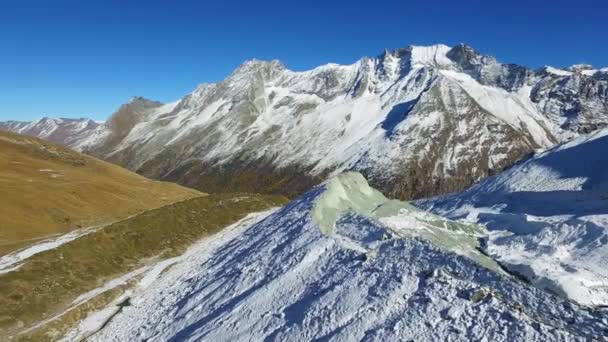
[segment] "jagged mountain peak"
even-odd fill
[[[410,61],[411,66],[428,66],[438,68],[448,69],[461,68],[466,69],[476,65],[501,64],[492,56],[484,55],[472,47],[464,43],[460,43],[452,47],[445,44],[425,45],[410,45],[404,48],[399,48],[392,51],[386,49],[378,58],[383,59],[388,57],[403,58]]]
[[[162,102],[150,100],[140,96],[136,96],[131,98],[128,102],[120,106],[120,108],[108,118],[104,125],[107,128],[113,133],[109,135],[118,141],[119,141],[128,135],[131,130],[139,123],[146,121],[152,117],[153,110],[163,106]]]
[[[269,60],[262,60],[253,58],[244,62],[235,69],[228,77],[228,79],[238,77],[242,77],[243,75],[260,74],[264,75],[266,77],[271,77],[277,73],[286,70],[286,68],[283,63],[276,59],[268,61]]]
[[[564,77],[569,77],[573,76],[580,77],[580,76],[585,77],[585,76],[594,77],[598,78],[598,80],[606,80],[603,75],[608,72],[608,68],[595,68],[594,66],[587,64],[577,64],[564,68],[558,68],[550,66],[545,66],[539,69],[538,73],[548,75]]]
[[[426,66],[442,68],[449,67],[452,63],[446,56],[448,52],[451,48],[444,44],[437,44],[428,46],[416,45],[410,45],[406,47],[397,49],[390,51],[386,49],[378,58],[385,61],[388,58],[392,58],[401,60],[401,63],[406,65],[410,68],[415,67],[422,67]]]
[[[32,124],[49,123],[61,122],[64,121],[64,118],[56,118],[48,116],[43,116],[31,122]]]
[[[275,68],[283,68],[285,67],[281,61],[277,59],[267,60],[253,58],[248,60],[247,60],[240,65],[237,69],[237,70],[241,68],[250,68],[263,67],[267,66]]]
[[[58,117],[56,117],[44,116],[32,122],[39,122],[37,123],[46,122],[50,122],[61,123],[66,122],[70,123],[79,122],[95,122],[95,121],[89,118],[83,117],[78,118]]]
[[[470,67],[474,65],[479,65],[482,61],[483,55],[471,47],[462,43],[459,43],[447,52],[446,56],[456,63],[464,67]]]
[[[147,106],[145,107],[154,106],[158,106],[163,105],[163,103],[158,101],[148,99],[141,96],[133,96],[123,105],[140,106]]]
[[[54,118],[45,116],[30,122],[19,122],[15,121],[4,122],[0,122],[0,129],[3,129],[21,134],[42,138],[56,143],[69,146],[81,141],[100,126],[100,123],[87,118]]]
[[[568,76],[572,75],[572,72],[564,69],[558,68],[551,66],[547,65],[537,70],[538,75],[539,74],[557,76]]]
[[[469,53],[476,54],[480,54],[476,49],[466,43],[460,42],[452,47],[451,50],[452,51],[460,50],[464,51],[468,51]]]
[[[449,65],[450,63],[446,57],[451,48],[449,46],[442,44],[436,44],[438,45],[423,46],[419,46],[413,45],[408,48],[411,52],[412,63],[415,64],[432,65],[436,66]]]
[[[594,66],[589,64],[583,63],[579,64],[575,64],[570,66],[565,69],[572,72],[579,72],[587,70],[595,70]]]
[[[134,96],[127,102],[120,106],[120,107],[116,112],[111,115],[107,122],[111,125],[117,121],[123,120],[127,117],[133,117],[129,120],[141,117],[146,112],[152,109],[157,108],[163,106],[162,102],[152,100],[139,96]]]

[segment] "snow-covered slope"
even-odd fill
[[[538,155],[494,177],[488,178],[464,192],[428,200],[419,201],[417,205],[450,218],[483,224],[493,232],[487,244],[487,252],[501,261],[511,269],[528,277],[534,283],[587,305],[608,305],[608,271],[605,266],[608,261],[608,129],[603,129],[589,135],[580,137]]]
[[[481,229],[473,225],[454,223],[420,211],[402,202],[388,200],[368,185],[360,174],[348,173],[335,178],[305,194],[278,211],[245,222],[198,244],[168,270],[148,276],[130,294],[130,304],[107,322],[116,309],[109,307],[87,318],[65,338],[73,341],[87,335],[89,341],[130,340],[163,341],[289,341],[322,340],[343,341],[366,340],[464,341],[475,340],[510,341],[584,340],[605,335],[608,324],[606,313],[588,309],[530,286],[500,271],[494,263],[484,264],[482,254],[474,252],[475,258],[462,252],[473,248],[453,241],[475,240]]]
[[[79,119],[59,118],[53,118],[45,117],[31,122],[13,121],[0,122],[0,129],[22,134],[36,137],[60,144],[65,146],[74,147],[74,145],[87,138],[89,134],[96,130],[101,124],[92,120],[84,118]]]
[[[459,189],[507,166],[535,149],[551,146],[555,141],[550,122],[537,112],[527,94],[510,92],[494,85],[484,85],[462,71],[458,63],[450,57],[454,49],[443,45],[426,47],[410,47],[386,53],[376,58],[364,58],[351,65],[325,65],[306,72],[289,71],[278,61],[266,62],[254,60],[245,63],[219,84],[203,84],[191,94],[175,103],[159,106],[125,105],[99,131],[81,143],[78,148],[152,177],[172,180],[209,191],[227,188],[254,191],[278,191],[292,194],[302,191],[329,175],[349,168],[361,171],[385,192],[401,197],[417,197]],[[135,117],[139,118],[128,125],[116,125],[112,123]]]
[[[72,146],[150,177],[169,180],[208,191],[243,190],[254,192],[279,192],[290,195],[299,194],[333,174],[346,170],[363,172],[373,185],[392,197],[417,198],[460,190],[489,175],[495,174],[536,150],[550,147],[559,141],[602,126],[608,122],[608,74],[603,70],[591,70],[580,65],[567,70],[545,69],[534,71],[517,65],[501,63],[464,45],[454,46],[434,45],[409,47],[386,52],[374,58],[364,58],[350,65],[327,64],[308,71],[298,72],[287,69],[278,61],[247,61],[220,83],[201,85],[190,94],[168,105],[136,97],[121,107],[107,122]]]

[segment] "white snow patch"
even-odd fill
[[[574,73],[573,72],[561,69],[555,68],[550,66],[546,66],[544,70],[548,72],[559,76],[570,76]]]
[[[452,60],[447,57],[447,53],[451,50],[451,47],[441,44],[436,45],[428,46],[412,46],[412,64],[415,66],[422,66],[429,65],[436,66],[445,67],[453,65]]]
[[[57,237],[53,237],[26,247],[22,249],[0,257],[0,274],[9,272],[18,268],[22,263],[27,261],[27,258],[39,253],[56,248],[64,244],[96,231],[106,226],[107,225],[98,225],[80,229],[71,232]]]

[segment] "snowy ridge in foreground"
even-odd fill
[[[193,252],[149,285],[145,292],[133,296],[129,307],[89,340],[208,341],[297,341],[317,339],[340,341],[365,340],[492,340],[496,341],[566,339],[583,341],[587,337],[605,335],[608,321],[600,312],[587,309],[482,267],[468,257],[460,256],[423,239],[396,235],[400,230],[383,225],[362,207],[364,194],[369,194],[369,204],[378,199],[355,174],[347,174],[314,189],[257,223],[235,228],[234,233],[212,245],[201,243],[199,252]],[[337,212],[337,222],[325,221],[332,229],[322,232],[317,223],[320,208],[326,213]],[[408,227],[413,232],[417,227],[433,230],[427,223],[410,220]],[[349,191],[355,191],[356,197],[349,203]],[[386,215],[394,218],[407,213],[400,208],[397,216]],[[324,198],[324,208],[314,207]],[[459,234],[473,234],[463,232],[455,228]]]
[[[496,176],[483,181],[466,191],[429,200],[418,201],[418,205],[446,217],[482,224],[492,231],[487,251],[510,268],[524,275],[537,285],[587,305],[608,305],[608,272],[605,266],[608,262],[608,152],[608,128],[580,137],[536,156]]]

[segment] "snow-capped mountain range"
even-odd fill
[[[19,121],[12,121],[0,122],[0,129],[22,134],[36,137],[67,146],[73,146],[77,144],[88,137],[86,136],[103,124],[86,118],[75,119],[67,118],[55,118],[43,117],[41,119],[29,122]]]
[[[278,192],[290,195],[301,193],[331,175],[347,170],[361,171],[372,184],[388,195],[401,198],[419,198],[463,189],[477,181],[500,171],[535,151],[551,147],[559,142],[605,126],[608,121],[608,70],[579,65],[564,70],[548,67],[535,71],[518,65],[501,63],[464,45],[455,46],[436,45],[409,47],[385,52],[376,58],[364,58],[351,65],[327,64],[309,71],[299,72],[289,70],[278,61],[247,61],[220,83],[202,85],[180,100],[166,104],[135,97],[112,115],[107,122],[68,142],[71,147],[119,164],[150,177],[174,181],[206,191],[241,190],[260,192]]]

